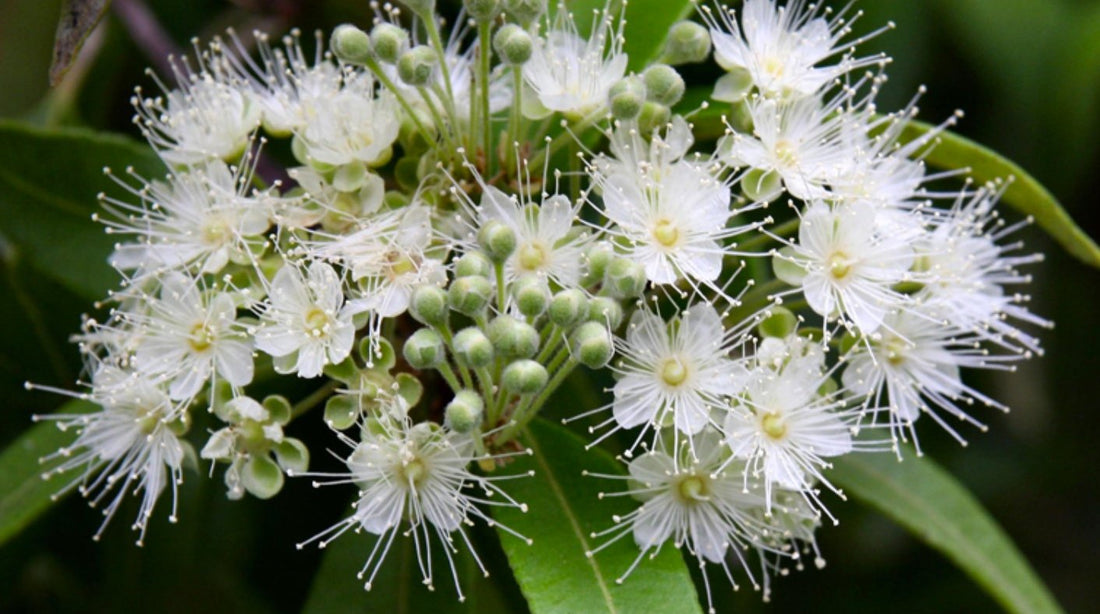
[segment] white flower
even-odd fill
[[[883,64],[888,60],[882,55],[856,59],[851,55],[857,45],[882,32],[886,27],[851,42],[841,42],[851,32],[851,23],[845,20],[844,11],[827,19],[828,10],[816,3],[807,5],[800,0],[778,7],[773,0],[745,0],[739,25],[733,11],[722,7],[717,8],[717,16],[706,6],[700,10],[710,30],[716,62],[727,71],[745,71],[760,92],[769,97],[804,97],[813,95],[846,73],[875,64]],[[824,66],[819,64],[842,55],[836,65]]]
[[[147,312],[122,315],[142,330],[133,359],[134,368],[141,373],[167,381],[169,396],[177,400],[189,399],[199,392],[203,385],[219,375],[233,386],[243,386],[251,382],[253,375],[252,345],[236,320],[236,303],[233,296],[227,292],[205,291],[197,280],[175,273],[163,276],[159,298],[148,297]]]
[[[387,159],[391,146],[397,138],[400,125],[398,106],[393,94],[383,89],[376,93],[374,80],[369,74],[348,69],[343,73],[344,85],[342,90],[328,98],[323,106],[310,115],[296,134],[303,155],[301,161],[336,166],[341,166],[356,163],[371,165]]]
[[[135,205],[101,195],[100,200],[112,216],[98,219],[106,225],[110,234],[132,235],[133,241],[117,245],[110,259],[111,265],[121,271],[136,271],[133,276],[141,278],[170,269],[198,273],[219,273],[230,261],[249,265],[254,259],[251,251],[263,245],[262,233],[270,226],[270,197],[251,188],[251,167],[230,167],[219,160],[171,172],[165,181],[149,181],[131,173],[141,184],[137,189],[120,180],[115,181],[141,200]]]
[[[276,370],[281,373],[296,372],[300,377],[311,378],[321,375],[324,365],[340,363],[349,355],[354,342],[355,332],[351,313],[344,306],[343,284],[331,266],[322,262],[312,262],[305,275],[294,263],[287,263],[276,273],[268,293],[268,298],[261,315],[261,324],[255,334],[256,347],[273,356]]]
[[[525,115],[540,117],[554,111],[581,117],[592,115],[606,106],[610,88],[625,75],[628,57],[622,52],[622,19],[616,19],[606,8],[593,17],[593,28],[587,40],[579,36],[572,14],[563,6],[557,11],[554,25],[547,23],[545,36],[536,37],[532,56],[523,66],[523,77],[530,91],[524,93],[523,102]]]
[[[103,511],[104,519],[93,539],[98,540],[128,492],[141,493],[142,499],[138,514],[132,528],[140,533],[137,542],[141,545],[156,502],[166,486],[171,486],[173,504],[168,520],[176,522],[177,487],[182,481],[182,466],[188,444],[177,437],[189,423],[184,408],[172,401],[162,388],[146,376],[107,365],[102,365],[94,372],[91,393],[79,396],[101,405],[99,412],[74,415],[59,414],[34,417],[56,421],[60,429],[76,428],[79,434],[73,444],[43,458],[43,462],[61,461],[44,474],[44,479],[81,468],[78,475],[62,488],[63,492],[79,484],[78,490],[94,507],[106,503]]]
[[[470,471],[469,466],[475,460],[473,439],[468,435],[458,434],[432,423],[424,422],[414,425],[408,420],[371,419],[361,428],[362,440],[357,443],[342,435],[341,439],[354,449],[346,460],[348,474],[313,474],[319,477],[339,478],[332,483],[354,482],[360,489],[351,515],[299,545],[298,549],[316,540],[321,548],[349,530],[364,530],[378,537],[377,545],[369,554],[358,577],[365,580],[365,587],[368,591],[394,540],[399,534],[414,541],[418,565],[425,584],[432,590],[434,580],[430,553],[432,540],[437,539],[443,545],[460,600],[464,599],[455,574],[454,559],[449,555],[456,549],[454,533],[472,550],[465,528],[475,517],[496,526],[508,530],[491,519],[474,504],[485,502],[472,494],[475,487],[497,499],[493,504],[514,506],[526,511],[526,506],[519,504],[493,484],[492,478],[481,477]],[[476,554],[472,557],[481,566]]]
[[[643,434],[652,428],[655,439],[664,426],[674,427],[674,440],[680,432],[690,439],[710,424],[716,424],[712,414],[715,409],[724,406],[726,397],[738,393],[743,385],[744,367],[727,357],[735,341],[725,328],[717,311],[708,304],[694,304],[670,322],[665,322],[659,315],[643,309],[636,312],[628,327],[626,339],[616,339],[616,349],[623,361],[614,369],[622,376],[614,386],[613,419],[618,425],[615,429],[643,427]]]
[[[239,48],[239,55],[249,64],[253,78],[256,103],[263,109],[263,126],[271,134],[281,136],[288,135],[304,126],[315,116],[329,112],[328,104],[342,89],[344,72],[326,55],[322,56],[324,42],[321,36],[317,36],[315,54],[311,63],[303,52],[298,31],[292,31],[291,35],[282,39],[284,49],[272,48],[266,34],[260,32],[256,38],[263,67],[251,63],[246,50]]]
[[[604,229],[607,234],[618,238],[626,256],[642,265],[649,280],[655,284],[671,284],[686,278],[693,284],[709,285],[720,276],[724,257],[731,249],[722,243],[759,225],[727,227],[730,217],[748,209],[736,210],[731,207],[730,187],[715,175],[715,170],[706,160],[682,160],[692,142],[690,126],[678,116],[669,126],[665,137],[655,134],[648,146],[633,126],[621,126],[612,136],[612,150],[618,159],[598,158],[590,168],[594,182],[602,192],[601,211],[611,222]]]
[[[793,285],[800,285],[810,308],[827,319],[842,313],[862,334],[869,334],[878,329],[885,315],[891,311],[907,308],[911,299],[891,289],[895,285],[910,278],[909,270],[913,260],[912,235],[900,232],[883,232],[878,229],[876,209],[871,205],[863,202],[831,207],[821,202],[812,202],[801,220],[798,243],[783,250],[778,257],[794,265],[794,270],[776,269],[781,278]]]

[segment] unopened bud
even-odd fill
[[[444,424],[453,431],[460,433],[470,432],[481,424],[484,408],[484,402],[481,396],[475,392],[463,389],[457,392],[451,402],[445,407]]]
[[[493,294],[493,287],[487,278],[479,276],[469,276],[455,279],[451,284],[448,290],[448,303],[451,309],[462,314],[473,317],[482,312],[488,304]]]
[[[578,327],[573,333],[570,340],[574,358],[587,367],[594,369],[598,369],[606,366],[613,356],[614,348],[610,333],[605,326],[597,322],[586,322]]]
[[[589,301],[589,305],[588,320],[599,323],[613,330],[618,328],[622,322],[623,316],[623,310],[619,302],[608,297],[595,297]]]
[[[634,119],[639,115],[646,100],[646,88],[643,80],[639,77],[631,75],[622,79],[614,84],[609,91],[609,107],[613,116],[617,119],[626,120]]]
[[[443,361],[445,349],[442,338],[436,331],[426,328],[415,331],[405,342],[403,348],[404,359],[414,368],[419,369],[427,369],[436,367]]]
[[[455,262],[454,273],[456,278],[471,276],[478,276],[487,278],[493,274],[493,266],[489,259],[483,254],[477,251],[471,251],[464,255]]]
[[[644,289],[647,281],[644,268],[639,264],[626,258],[617,257],[613,259],[606,269],[603,287],[615,297],[621,299],[627,299],[639,296]]]
[[[668,122],[671,115],[671,111],[669,107],[652,101],[644,103],[640,114],[637,119],[639,130],[644,134],[650,134],[656,129],[665,126]]]
[[[409,47],[409,35],[407,31],[400,27],[392,24],[383,22],[378,24],[371,30],[370,41],[375,55],[382,61],[392,64],[396,63],[399,57]]]
[[[542,314],[547,308],[550,301],[550,293],[549,288],[545,280],[536,275],[529,274],[521,277],[512,284],[512,293],[520,312],[527,317],[533,318]]]
[[[489,337],[495,350],[503,356],[511,358],[528,358],[535,355],[539,346],[539,334],[532,326],[513,317],[505,315],[500,315],[489,324]]]
[[[520,24],[526,26],[532,23],[542,15],[546,11],[547,5],[547,0],[504,0],[504,10],[508,17]]]
[[[422,19],[431,19],[435,6],[435,0],[400,0],[400,3],[408,8],[419,17]]]
[[[493,38],[493,48],[506,64],[517,66],[526,63],[533,51],[533,42],[529,33],[519,26],[512,24],[506,24],[499,29]]]
[[[646,69],[643,75],[643,79],[648,100],[669,107],[675,105],[682,97],[685,91],[685,84],[683,79],[675,69],[665,64],[655,64]]]
[[[741,187],[745,197],[754,202],[771,202],[781,195],[783,191],[783,184],[781,176],[776,171],[767,171],[760,169],[750,169],[741,179]]]
[[[523,359],[509,364],[504,370],[502,376],[502,383],[505,389],[515,394],[525,395],[535,393],[544,388],[548,380],[548,373],[545,367],[537,362],[527,359]]]
[[[767,337],[785,338],[796,330],[798,325],[798,320],[794,313],[783,307],[779,306],[775,306],[770,308],[766,316],[758,325],[758,330],[761,335]]]
[[[367,33],[352,24],[343,24],[335,27],[330,40],[330,47],[337,58],[350,64],[363,65],[371,58],[372,50],[371,40]]]
[[[420,87],[429,84],[438,61],[438,56],[435,50],[427,46],[419,45],[401,54],[397,61],[398,75],[403,82],[414,87]]]
[[[492,20],[497,14],[501,6],[501,0],[463,0],[462,4],[470,18],[477,22],[482,23]]]
[[[485,334],[479,329],[475,327],[469,327],[460,331],[455,335],[453,340],[455,356],[460,363],[471,367],[478,368],[486,366],[492,362],[494,355],[493,345]]]
[[[514,231],[504,223],[498,220],[488,220],[482,226],[478,234],[478,241],[488,257],[493,261],[499,263],[504,262],[516,248],[516,237]]]
[[[590,246],[585,255],[585,259],[587,264],[587,270],[583,282],[584,286],[590,286],[602,281],[607,267],[615,255],[613,248],[608,242],[600,242]]]
[[[551,299],[548,309],[548,314],[551,322],[562,328],[570,328],[586,318],[588,313],[588,297],[579,289],[567,289],[559,292]]]
[[[663,60],[672,65],[677,65],[702,62],[708,57],[711,47],[711,41],[708,29],[697,23],[690,21],[680,21],[673,25],[666,40]]]
[[[438,326],[443,324],[447,317],[447,293],[439,287],[431,285],[424,285],[418,287],[414,290],[410,299],[409,310],[414,319],[429,326]]]

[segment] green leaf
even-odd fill
[[[634,506],[628,498],[613,497],[601,498],[598,493],[626,485],[582,475],[582,470],[601,473],[623,473],[622,467],[606,452],[597,448],[585,451],[585,442],[571,431],[541,419],[534,420],[526,434],[526,442],[534,454],[520,457],[505,469],[510,475],[533,471],[536,475],[509,481],[507,491],[513,498],[528,505],[530,513],[507,507],[494,509],[494,517],[502,524],[532,539],[532,546],[510,537],[501,528],[502,545],[533,614],[619,612],[700,613],[700,608],[694,587],[679,551],[669,544],[654,558],[647,557],[620,586],[616,581],[639,555],[639,550],[629,535],[588,558],[585,553],[602,544],[601,538],[592,538],[591,533],[611,527],[613,514],[627,514]]]
[[[119,276],[105,263],[116,241],[89,217],[98,209],[96,195],[101,192],[124,199],[128,195],[102,173],[105,166],[121,173],[129,166],[146,178],[159,178],[166,170],[152,150],[123,137],[84,130],[45,130],[10,121],[0,121],[0,235],[17,250],[32,268],[89,300],[101,299],[117,282]]]
[[[76,436],[75,429],[61,430],[54,421],[45,421],[31,428],[11,443],[0,455],[0,545],[5,542],[29,524],[50,506],[53,498],[76,474],[72,472],[56,475],[49,480],[42,479],[42,474],[60,463],[62,459],[56,459],[52,462],[41,463],[40,459],[73,442]],[[95,411],[97,406],[85,401],[72,401],[59,409],[57,413],[83,413]]]
[[[1035,179],[1016,164],[980,144],[953,133],[943,132],[937,138],[937,143],[925,159],[929,165],[946,169],[969,168],[971,176],[979,183],[1012,177],[1013,181],[1006,190],[1002,199],[1004,203],[1027,215],[1033,216],[1039,226],[1071,254],[1086,264],[1100,268],[1100,247],[1074,222],[1055,197]],[[901,140],[906,142],[918,139],[933,129],[933,125],[917,121],[910,121],[902,133]]]
[[[628,71],[637,71],[642,69],[661,55],[670,28],[674,23],[687,17],[693,11],[693,3],[689,0],[629,0],[625,11],[624,44],[623,50],[628,54]],[[585,37],[591,31],[593,11],[602,10],[607,0],[573,0],[568,3],[568,9],[573,15],[579,32]],[[611,15],[617,15],[622,8],[621,2],[611,1],[610,11]],[[556,10],[556,2],[551,2],[551,11]]]
[[[881,512],[945,555],[967,573],[1008,611],[1023,613],[1057,613],[1061,609],[1010,539],[967,490],[929,459],[908,453],[902,463],[889,454],[847,455],[837,460],[828,478],[848,494]]]

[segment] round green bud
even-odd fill
[[[406,30],[393,24],[383,22],[378,24],[371,30],[370,41],[374,52],[379,60],[392,64],[396,63],[402,52],[409,47],[409,35]]]
[[[762,336],[769,337],[783,338],[793,333],[797,328],[798,324],[798,320],[794,313],[784,307],[778,306],[773,306],[766,313],[766,317],[758,324],[758,331]]]
[[[487,278],[479,276],[468,276],[455,279],[450,285],[448,292],[448,303],[451,309],[462,314],[473,317],[482,312],[488,304],[493,294],[493,287]]]
[[[501,0],[463,0],[462,4],[470,18],[477,22],[482,23],[492,20],[497,14],[501,6]]]
[[[455,334],[453,341],[455,357],[461,363],[467,366],[477,368],[488,366],[494,358],[494,350],[492,342],[478,327],[468,327]]]
[[[697,23],[690,21],[680,21],[673,25],[668,34],[666,41],[663,60],[670,64],[677,65],[702,62],[708,57],[711,47],[711,41],[708,29]]]
[[[765,171],[761,169],[750,169],[741,179],[741,187],[745,197],[754,202],[771,202],[783,193],[783,184],[781,176],[776,171]]]
[[[445,356],[444,342],[440,335],[432,329],[422,328],[413,333],[405,342],[403,348],[403,356],[410,366],[417,369],[429,369],[438,366],[443,360]]]
[[[444,424],[453,431],[460,433],[467,433],[480,426],[484,410],[484,402],[481,396],[475,392],[463,389],[457,392],[452,400],[445,408]]]
[[[609,90],[609,107],[613,116],[620,120],[628,120],[636,118],[640,114],[647,95],[645,84],[640,77],[632,75],[617,81]]]
[[[642,110],[637,119],[639,130],[644,134],[651,134],[654,130],[666,125],[669,121],[671,114],[670,108],[655,102],[650,101],[643,105]]]
[[[545,12],[547,7],[547,0],[503,0],[503,9],[507,16],[516,22],[525,26],[531,24]]]
[[[736,103],[744,101],[755,85],[752,75],[748,70],[742,67],[735,67],[716,81],[712,98],[719,101]]]
[[[645,70],[642,77],[644,82],[648,100],[669,107],[675,105],[683,96],[685,89],[685,84],[683,79],[675,69],[665,64],[655,64]]]
[[[430,326],[439,326],[446,322],[447,316],[447,293],[439,287],[431,285],[423,285],[416,288],[411,295],[409,306],[410,313],[417,321]]]
[[[482,225],[478,235],[478,241],[491,261],[502,264],[512,253],[516,246],[516,237],[514,231],[504,223],[498,220],[489,220]]]
[[[549,288],[545,280],[536,275],[529,274],[520,277],[512,285],[512,293],[520,312],[527,317],[533,318],[542,314],[548,307],[550,300],[550,293]]]
[[[488,334],[495,351],[506,357],[513,358],[529,358],[537,353],[540,341],[538,331],[532,326],[513,317],[505,315],[499,315],[489,325]]]
[[[561,328],[570,328],[588,316],[588,299],[582,290],[574,289],[568,289],[561,291],[554,295],[550,302],[548,309],[549,320]]]
[[[619,302],[608,297],[595,297],[589,301],[588,320],[598,323],[613,330],[618,328],[622,322],[623,316],[623,310]]]
[[[506,64],[517,66],[526,63],[533,51],[533,42],[529,33],[522,28],[514,24],[506,24],[497,31],[493,38],[493,48]]]
[[[576,328],[570,338],[571,347],[574,358],[587,367],[594,369],[598,369],[607,365],[614,353],[614,345],[609,331],[604,325],[597,322],[592,321],[582,324]]]
[[[483,253],[476,251],[470,251],[455,261],[454,274],[456,278],[472,276],[489,277],[493,274],[493,266],[490,260]]]
[[[509,364],[502,373],[502,383],[504,388],[511,393],[522,395],[534,394],[544,388],[548,380],[548,373],[545,367],[537,362],[527,359],[522,359]]]
[[[435,0],[400,0],[400,3],[408,8],[419,17],[423,19],[428,19],[433,17],[432,14],[434,12],[435,4]]]
[[[644,268],[639,264],[626,258],[617,257],[612,259],[605,272],[603,287],[613,296],[620,299],[627,299],[639,296],[644,289],[647,281]]]
[[[585,254],[585,260],[587,264],[587,270],[583,282],[584,286],[589,286],[599,282],[603,279],[607,266],[615,256],[614,250],[610,244],[606,242],[598,242],[590,247]]]
[[[350,64],[363,65],[372,57],[371,37],[365,32],[352,24],[343,24],[336,27],[331,35],[330,44],[332,50],[337,58]]]
[[[403,82],[414,87],[424,86],[430,83],[438,60],[438,56],[434,49],[423,45],[411,48],[400,55],[397,62],[398,75]]]

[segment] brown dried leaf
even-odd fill
[[[51,85],[57,85],[70,67],[87,38],[103,17],[110,4],[110,0],[63,0],[60,19],[56,33],[52,63],[50,68],[49,77]]]

